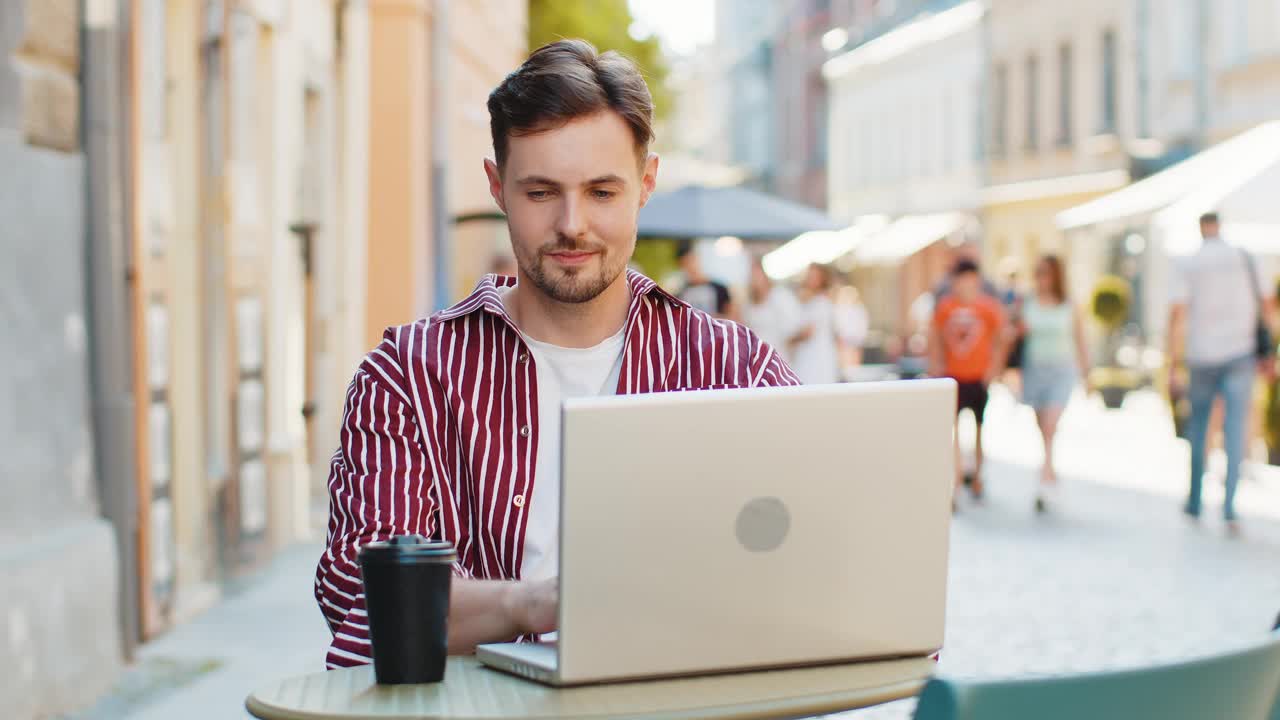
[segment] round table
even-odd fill
[[[635,718],[671,720],[734,718],[791,718],[834,713],[915,696],[936,667],[928,657],[792,669],[597,685],[558,689],[521,679],[482,666],[472,657],[449,658],[444,683],[425,685],[377,686],[370,666],[324,672],[283,680],[253,693],[245,703],[249,712],[262,720],[345,720],[359,718],[397,718],[403,720],[594,719]]]

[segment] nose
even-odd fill
[[[584,235],[586,230],[586,224],[582,204],[578,198],[566,195],[561,205],[559,217],[557,221],[556,230],[561,236],[574,239],[578,239]]]

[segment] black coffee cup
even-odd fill
[[[439,682],[443,680],[447,655],[447,624],[453,564],[456,560],[456,551],[451,543],[430,541],[418,535],[394,536],[387,542],[370,543],[361,549],[359,557],[365,592],[370,637],[376,681],[380,684],[407,684]]]

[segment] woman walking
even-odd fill
[[[1088,378],[1090,358],[1080,313],[1068,300],[1062,262],[1056,255],[1046,255],[1039,260],[1035,270],[1035,290],[1022,304],[1021,321],[1025,339],[1023,363],[1023,401],[1034,409],[1044,445],[1044,460],[1035,505],[1037,512],[1045,512],[1058,493],[1058,479],[1054,466],[1053,444],[1059,421],[1080,376]]]

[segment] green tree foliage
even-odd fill
[[[545,44],[566,38],[581,38],[591,43],[601,51],[614,50],[633,60],[643,72],[655,102],[655,112],[659,119],[664,117],[670,105],[670,97],[665,84],[668,69],[658,38],[652,35],[638,40],[629,33],[634,20],[625,0],[529,0],[529,48],[535,49]]]

